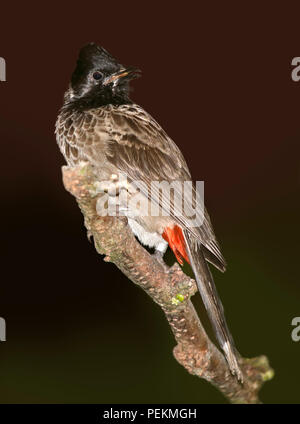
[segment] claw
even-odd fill
[[[152,256],[156,258],[156,259],[163,268],[165,272],[169,272],[170,267],[164,262],[163,257],[164,254],[158,250],[156,250],[156,251]]]
[[[93,236],[92,232],[89,230],[87,230],[87,237],[89,242],[92,243],[92,240],[91,239]]]

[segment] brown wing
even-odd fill
[[[106,151],[107,159],[132,180],[137,181],[142,181],[149,188],[152,181],[191,181],[191,176],[185,160],[179,149],[176,145],[167,135],[157,122],[139,106],[133,105],[127,105],[116,108],[112,108],[110,114],[112,122],[111,121],[110,139]],[[183,214],[176,213],[176,203],[175,207],[171,213],[172,218],[180,225],[194,235],[195,238],[205,247],[204,251],[207,259],[223,271],[225,270],[225,261],[222,255],[212,228],[211,222],[206,209],[202,226],[191,228],[188,223],[189,219]],[[155,194],[151,188],[152,201],[154,196],[154,200],[164,208],[163,202],[158,193]],[[192,208],[192,196],[189,203]]]

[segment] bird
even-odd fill
[[[111,197],[120,196],[120,192],[127,191],[132,199],[134,191],[128,183],[117,185],[116,176],[121,175],[134,186],[135,182],[139,182],[139,192],[146,198],[151,190],[151,200],[164,211],[168,200],[151,186],[153,181],[180,182],[193,181],[188,166],[179,148],[153,117],[130,98],[130,82],[141,75],[141,71],[135,67],[125,67],[106,50],[95,43],[89,43],[80,49],[78,59],[56,121],[55,132],[58,145],[68,165],[75,166],[82,162],[87,162],[92,166],[99,183],[107,181],[116,185]],[[120,212],[127,217],[129,226],[142,245],[154,248],[156,257],[162,264],[164,254],[168,246],[172,249],[178,262],[182,265],[185,261],[189,263],[193,271],[197,286],[219,344],[227,361],[230,371],[242,384],[243,376],[239,363],[240,356],[236,348],[225,318],[224,309],[217,291],[208,262],[224,273],[227,266],[219,246],[206,207],[200,225],[192,225],[186,213],[182,210],[174,194],[168,213],[155,216],[146,213],[134,214],[128,204],[119,203]],[[187,199],[188,210],[192,208],[195,186],[194,181],[192,193]],[[106,193],[112,193],[106,186]]]

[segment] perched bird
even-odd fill
[[[151,193],[151,200],[165,210],[167,201],[164,195],[152,189],[151,181],[181,182],[191,181],[191,175],[185,160],[179,149],[160,126],[144,109],[133,102],[129,96],[129,82],[141,74],[136,68],[125,68],[103,48],[91,43],[81,49],[75,70],[72,75],[70,85],[64,96],[64,103],[59,114],[56,125],[56,135],[58,144],[69,166],[73,166],[82,161],[87,161],[92,165],[99,180],[115,182],[116,175],[122,174],[132,183],[138,181],[143,183],[139,191],[146,197]],[[212,264],[221,271],[225,271],[226,265],[215,236],[208,213],[205,209],[202,225],[190,226],[190,221],[174,196],[172,206],[166,216],[132,215],[127,205],[121,204],[122,214],[128,216],[128,224],[142,244],[155,248],[157,257],[162,257],[169,244],[180,264],[185,260],[191,265],[201,296],[220,345],[223,350],[231,372],[242,382],[242,375],[238,362],[239,355],[235,347],[225,319],[223,307],[220,300],[207,262]],[[188,208],[192,209],[192,194],[186,199]],[[127,189],[132,196],[132,192],[127,186],[120,189]]]

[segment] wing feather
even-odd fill
[[[129,107],[123,106],[110,111],[118,125],[113,127],[114,133],[108,144],[107,159],[125,174],[132,181],[141,181],[146,184],[148,191],[151,187],[151,198],[164,210],[169,210],[168,200],[162,199],[158,190],[153,190],[152,181],[191,181],[191,176],[185,160],[179,149],[154,119],[141,108],[135,105]],[[190,227],[188,217],[180,212],[182,207],[175,202],[171,216],[175,221],[194,236],[216,259],[215,261],[208,253],[208,260],[221,270],[225,270],[226,264],[215,236],[209,216],[205,208],[203,224],[199,226]],[[193,212],[192,197],[185,212],[191,216]],[[193,187],[193,195],[195,195],[195,187]]]

